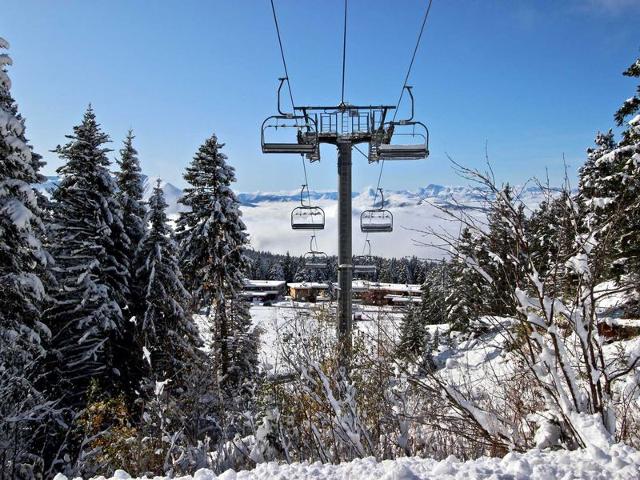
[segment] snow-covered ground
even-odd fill
[[[532,450],[522,454],[510,453],[502,458],[483,457],[462,463],[453,456],[441,461],[411,457],[379,462],[372,458],[359,459],[337,465],[315,463],[311,464],[304,463],[284,464],[270,463],[258,464],[254,470],[236,472],[229,470],[217,476],[210,470],[202,469],[190,476],[180,477],[185,480],[293,480],[297,479],[322,480],[466,480],[508,480],[548,480],[557,479],[606,480],[637,480],[640,476],[640,452],[623,445],[614,445],[604,450],[594,447],[586,450],[568,451],[548,451]],[[126,472],[117,471],[112,478],[117,480],[130,478]],[[59,475],[53,480],[67,480],[65,476]],[[154,477],[159,480],[166,477]]]

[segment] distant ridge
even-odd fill
[[[435,184],[430,184],[416,190],[391,190],[385,191],[385,207],[396,208],[426,204],[433,204],[441,206],[448,206],[465,209],[481,209],[486,193],[476,187],[464,186],[446,186]],[[288,191],[264,192],[243,192],[237,193],[239,200],[244,207],[254,207],[267,202],[271,203],[300,202],[300,194],[298,190]],[[174,185],[155,176],[144,176],[144,197],[146,201],[151,196],[152,190],[159,179],[168,205],[168,214],[174,214],[186,208],[177,202],[182,195],[182,190]],[[374,205],[372,201],[376,198],[375,206],[379,206],[380,198],[373,187],[369,187],[360,192],[353,192],[354,207],[368,208]],[[543,193],[538,186],[530,186],[523,189],[521,193],[521,200],[533,209],[543,198]],[[309,195],[313,201],[324,203],[337,201],[337,191],[311,191]],[[60,177],[54,176],[48,176],[46,181],[35,187],[44,192],[49,192],[57,186]]]

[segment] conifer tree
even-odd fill
[[[478,258],[477,248],[480,241],[474,237],[469,228],[465,228],[461,234],[456,246],[457,255],[451,260],[451,280],[450,291],[446,299],[447,322],[452,330],[464,332],[468,331],[473,320],[489,311],[488,299],[489,293],[484,280],[481,275],[468,265],[468,258]]]
[[[184,366],[198,357],[196,350],[201,343],[198,332],[187,311],[189,295],[183,285],[177,258],[177,248],[168,225],[165,211],[167,206],[159,180],[149,201],[149,229],[142,240],[137,253],[136,266],[138,267],[135,276],[136,282],[144,287],[140,301],[142,305],[142,314],[138,320],[141,339],[150,356],[149,362],[157,379],[162,380],[170,377],[175,383],[177,374]]]
[[[53,207],[51,233],[51,250],[56,262],[55,274],[59,285],[53,293],[54,304],[47,312],[47,318],[53,332],[53,343],[56,351],[54,368],[56,385],[63,405],[76,413],[86,405],[88,389],[93,382],[104,395],[132,394],[138,384],[136,373],[142,360],[142,353],[131,348],[130,339],[134,338],[132,324],[124,319],[121,307],[125,305],[128,292],[129,262],[125,255],[128,239],[124,231],[120,207],[115,197],[116,185],[108,170],[109,162],[104,144],[110,140],[101,130],[90,105],[80,124],[75,126],[67,144],[54,150],[66,163],[58,169],[61,179],[58,187],[53,193]]]
[[[51,260],[42,246],[43,226],[38,196],[30,185],[44,180],[38,172],[41,165],[41,157],[33,152],[26,139],[24,122],[10,93],[11,83],[5,68],[12,63],[9,55],[2,53],[0,57],[0,432],[0,472],[11,472],[19,478],[29,478],[39,460],[33,448],[34,434],[40,428],[42,417],[49,405],[40,388],[41,360],[46,352],[50,333],[40,317],[45,299],[46,269]],[[9,48],[9,43],[0,37],[0,50]]]
[[[216,363],[222,378],[226,377],[232,367],[233,350],[230,344],[242,342],[243,333],[232,317],[240,314],[233,309],[241,306],[232,306],[243,286],[244,273],[247,268],[247,261],[244,252],[248,241],[237,198],[230,185],[235,181],[235,170],[225,162],[227,158],[222,152],[223,146],[214,134],[204,142],[187,168],[184,178],[189,183],[180,202],[189,207],[189,211],[181,213],[177,223],[177,233],[181,249],[180,263],[187,290],[192,294],[192,304],[194,309],[210,308]]]
[[[129,240],[125,254],[128,259],[133,260],[137,249],[146,232],[145,218],[146,210],[143,200],[143,183],[137,150],[133,146],[134,136],[132,130],[129,130],[117,161],[120,171],[116,174],[117,192],[116,196],[122,208],[122,221],[125,233]],[[131,277],[127,309],[125,313],[125,319],[137,314],[136,309],[140,304],[139,300],[143,294],[142,290],[144,286],[136,284],[135,280]]]
[[[473,256],[481,267],[490,275],[493,281],[489,297],[489,314],[498,315],[514,315],[512,296],[516,288],[522,288],[524,275],[522,269],[524,264],[522,260],[524,252],[520,251],[520,247],[513,234],[512,221],[524,226],[526,219],[524,213],[524,205],[515,201],[511,187],[507,184],[502,190],[498,192],[495,200],[491,204],[487,218],[488,222],[488,232],[485,239],[477,245],[476,251]]]
[[[611,265],[610,273],[636,284],[640,272],[640,204],[638,200],[640,192],[640,115],[640,84],[634,96],[625,101],[613,117],[619,126],[627,125],[623,133],[621,142],[617,145],[610,130],[606,135],[600,134],[596,137],[596,148],[588,150],[588,159],[580,171],[579,199],[585,230],[597,231],[598,253],[599,260],[604,265]],[[622,74],[634,78],[640,78],[640,59],[638,59]]]
[[[441,324],[446,322],[446,315],[444,298],[442,290],[431,284],[431,278],[421,285],[421,301],[419,309],[419,315],[423,322],[427,325]]]

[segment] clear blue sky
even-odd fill
[[[13,93],[27,122],[29,137],[48,162],[45,173],[52,173],[60,162],[48,151],[63,141],[90,101],[117,150],[129,126],[134,129],[144,171],[182,186],[181,172],[203,140],[214,131],[227,144],[226,151],[238,174],[237,188],[243,191],[293,189],[303,182],[299,156],[261,155],[258,129],[263,118],[274,113],[277,78],[283,74],[268,0],[94,1],[22,1],[4,2],[0,9],[0,35],[11,42]],[[482,166],[486,139],[492,163],[499,180],[520,183],[532,175],[543,176],[547,167],[553,179],[561,177],[563,151],[573,172],[580,165],[596,131],[613,126],[612,113],[633,92],[634,82],[619,75],[640,53],[640,0],[435,0],[411,78],[417,102],[417,116],[431,127],[431,157],[425,162],[387,164],[382,183],[388,189],[413,189],[431,183],[460,184],[446,159],[446,152],[465,165]],[[350,0],[346,99],[351,102],[396,103],[427,0]],[[339,102],[342,29],[342,0],[276,0],[296,103]],[[325,147],[322,162],[309,168],[311,189],[335,189],[335,152]],[[357,155],[353,187],[357,189],[376,183],[378,170]]]

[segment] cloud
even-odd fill
[[[584,10],[596,13],[607,13],[617,15],[632,11],[640,11],[640,1],[636,0],[579,0],[578,3],[580,7]]]

